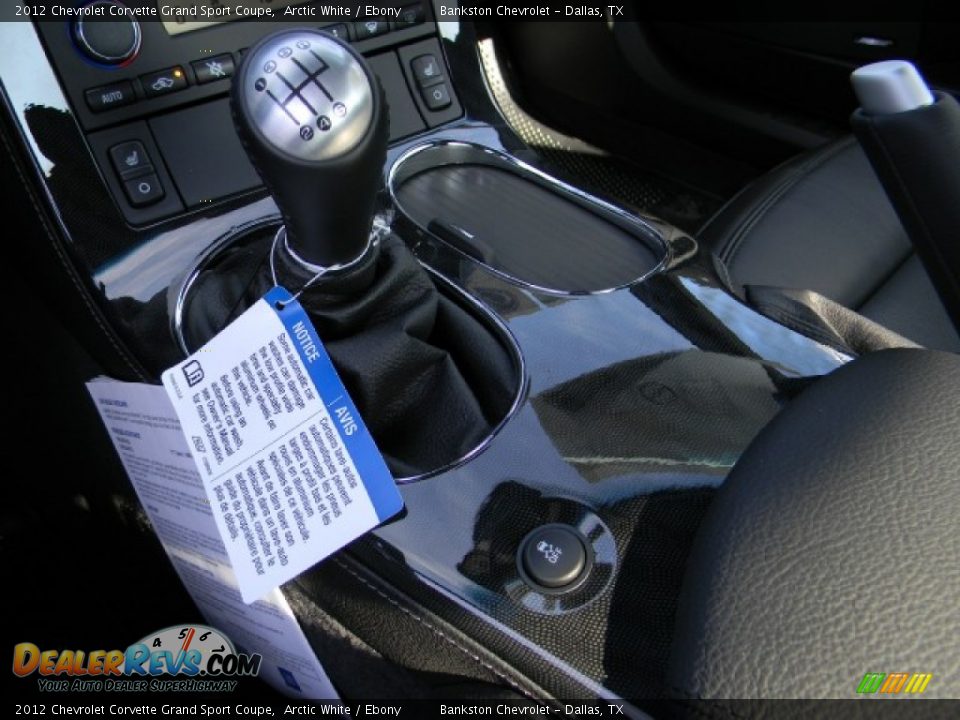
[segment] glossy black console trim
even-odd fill
[[[575,681],[601,698],[648,694],[659,670],[649,639],[672,621],[668,602],[683,571],[684,548],[710,496],[747,444],[789,396],[792,381],[830,372],[849,358],[759,316],[726,291],[711,262],[686,235],[653,218],[641,218],[661,235],[671,252],[660,271],[635,284],[597,295],[562,296],[510,282],[428,234],[409,239],[418,258],[446,281],[487,306],[515,339],[525,363],[528,385],[515,412],[480,454],[435,476],[401,487],[407,514],[349,547],[350,557],[482,641],[516,656],[513,664],[556,694]],[[172,329],[172,313],[184,279],[217,240],[277,216],[276,204],[262,193],[247,195],[146,228],[129,228],[111,199],[35,33],[27,23],[0,29],[0,74],[7,100],[6,141],[13,145],[54,249],[76,274],[71,301],[87,304],[112,339],[114,354],[129,354],[151,379],[183,356]],[[609,528],[619,554],[616,572],[595,600],[556,616],[529,610],[504,591],[516,570],[511,545],[536,524],[580,512],[593,513]],[[467,24],[440,22],[441,42],[465,117],[390,148],[387,169],[409,149],[427,142],[471,143],[514,158],[549,175],[554,174],[511,132],[491,100],[478,62],[476,29]],[[386,189],[380,204],[392,205]]]

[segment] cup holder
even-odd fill
[[[624,287],[643,280],[662,266],[668,254],[663,238],[654,228],[616,207],[592,197],[502,153],[473,144],[449,141],[416,146],[398,159],[390,172],[389,187],[397,208],[419,228],[516,283],[562,294],[590,294]]]

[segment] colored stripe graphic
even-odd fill
[[[906,686],[904,692],[909,693],[923,693],[932,678],[932,673],[914,673]]]
[[[890,673],[887,677],[880,689],[880,694],[890,694],[899,693],[909,676],[908,673]]]
[[[912,694],[923,693],[932,679],[933,673],[914,673],[899,672],[890,674],[882,673],[866,673],[855,690],[857,694],[897,694],[902,692]]]
[[[859,694],[871,694],[877,692],[881,685],[885,677],[885,673],[866,673],[856,691]]]

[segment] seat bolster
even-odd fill
[[[951,324],[884,191],[856,140],[849,136],[787,162],[749,185],[730,201],[700,230],[699,239],[723,261],[733,286],[760,285],[817,292],[926,347],[960,353],[960,336]]]
[[[764,285],[813,290],[856,310],[911,253],[910,243],[868,162],[854,139],[850,136],[778,167],[743,190],[701,229],[700,237],[727,265],[734,283]]]

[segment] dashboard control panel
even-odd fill
[[[235,136],[227,102],[231,81],[246,50],[265,35],[285,28],[305,26],[303,22],[172,23],[124,18],[115,22],[72,20],[36,22],[37,30],[104,178],[126,220],[133,226],[152,224],[262,185]],[[444,64],[438,33],[428,1],[394,0],[397,9],[388,20],[308,24],[346,41],[367,58],[384,89],[390,109],[390,141],[399,140],[459,118],[463,114]],[[94,0],[93,4],[118,5],[121,0]]]

